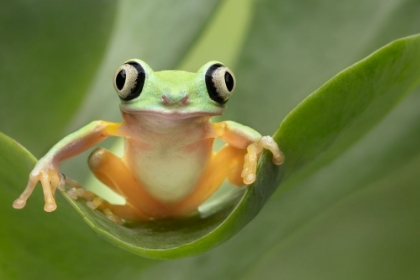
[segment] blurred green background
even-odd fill
[[[95,119],[119,121],[118,99],[113,89],[111,78],[116,68],[128,58],[139,57],[156,70],[179,69],[195,71],[208,60],[221,60],[233,70],[237,78],[238,86],[222,119],[230,119],[252,127],[264,134],[273,134],[284,117],[302,100],[334,75],[392,40],[420,32],[420,0],[321,1],[295,0],[158,1],[112,0],[84,1],[18,1],[0,1],[0,130],[19,142],[38,158],[63,136]],[[198,256],[172,261],[157,261],[147,260],[120,249],[98,238],[68,204],[62,199],[55,214],[43,214],[41,191],[37,190],[37,197],[21,212],[11,209],[11,197],[22,191],[9,186],[24,186],[27,178],[13,174],[16,166],[0,170],[0,216],[0,279],[163,279],[420,279],[420,109],[420,90],[417,89],[403,100],[386,118],[338,158],[314,174],[294,177],[281,187],[253,222],[225,244]],[[82,182],[91,182],[84,155],[64,165],[64,173]]]

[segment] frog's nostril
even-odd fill
[[[185,95],[181,100],[180,103],[183,105],[187,105],[189,102],[189,95]]]
[[[167,95],[163,94],[162,97],[162,104],[165,105],[169,105],[171,104],[171,100],[169,99]]]

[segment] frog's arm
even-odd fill
[[[50,212],[56,210],[56,205],[54,195],[56,188],[64,186],[64,177],[59,171],[59,164],[63,161],[77,155],[102,141],[111,135],[122,136],[121,128],[122,123],[114,123],[102,121],[94,121],[77,131],[65,137],[55,145],[51,149],[44,157],[40,159],[30,174],[28,183],[26,188],[19,198],[15,200],[13,204],[14,208],[19,209],[24,207],[28,198],[32,193],[38,181],[42,184],[45,202],[44,210]]]
[[[51,148],[49,152],[43,158],[48,158],[54,165],[56,165],[65,160],[83,152],[88,149],[104,140],[109,136],[122,135],[120,131],[121,123],[115,123],[103,121],[94,121],[89,124],[75,132],[69,135],[64,138]]]
[[[225,122],[214,123],[210,123],[214,136],[220,138],[230,145],[240,149],[247,149],[247,154],[245,157],[244,167],[241,175],[245,184],[250,184],[254,182],[256,177],[256,169],[259,155],[263,149],[267,149],[271,151],[273,155],[273,163],[279,165],[283,163],[284,157],[277,144],[270,136],[261,136],[261,134],[251,128],[232,121],[223,121]]]

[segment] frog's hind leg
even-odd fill
[[[213,158],[207,166],[194,192],[187,197],[173,208],[173,213],[178,216],[185,215],[195,210],[213,194],[220,186],[226,178],[233,184],[239,186],[244,185],[241,175],[244,163],[244,158],[247,151],[246,149],[239,149],[227,144],[223,148],[213,155]]]
[[[105,202],[97,208],[107,214],[106,211],[110,211],[117,216],[126,220],[144,220],[152,218],[159,215],[159,210],[160,212],[163,206],[147,193],[141,185],[135,178],[131,171],[127,167],[123,160],[107,150],[102,148],[98,148],[89,156],[88,163],[91,170],[97,178],[99,180],[114,191],[123,196],[126,200],[126,205],[116,205]]]

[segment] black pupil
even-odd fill
[[[122,89],[124,86],[126,79],[126,72],[125,70],[121,70],[117,75],[116,79],[116,83],[118,90],[122,90]]]
[[[228,90],[230,91],[228,92],[232,91],[232,90],[234,86],[234,81],[232,75],[230,73],[226,72],[224,76],[225,82],[226,85]]]

